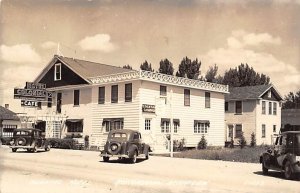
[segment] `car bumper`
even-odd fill
[[[16,146],[12,145],[14,146],[8,146],[11,148],[16,148],[29,149],[34,148],[34,146]]]
[[[102,153],[98,156],[103,157],[114,157],[125,158],[129,158],[129,156],[125,154],[118,154],[114,155],[105,153]]]

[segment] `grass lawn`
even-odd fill
[[[259,163],[259,158],[260,154],[266,151],[268,147],[264,146],[258,146],[256,147],[246,147],[242,149],[240,147],[230,148],[210,148],[203,150],[190,150],[174,153],[174,157],[183,158],[201,159],[210,160],[220,160],[227,161],[242,162],[255,163]]]

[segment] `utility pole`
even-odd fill
[[[170,146],[171,150],[170,153],[170,157],[173,157],[173,113],[172,104],[173,90],[171,89],[170,104],[170,111],[171,115],[170,126],[170,144],[171,142]]]

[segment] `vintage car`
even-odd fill
[[[299,177],[300,171],[300,131],[287,131],[283,132],[277,136],[274,146],[270,149],[269,149],[264,153],[260,156],[260,163],[262,163],[262,168],[263,174],[267,174],[269,169],[283,172],[286,179],[293,179],[298,175]]]
[[[137,131],[121,129],[122,130],[112,130],[109,132],[107,140],[103,150],[100,155],[103,159],[104,162],[108,162],[111,156],[112,157],[117,157],[121,160],[129,160],[131,164],[132,163],[136,163],[137,158],[142,158],[140,157],[147,159],[149,158],[150,146],[142,142],[141,135],[141,133]]]
[[[10,147],[12,150],[12,152],[16,152],[18,148],[19,149],[25,149],[29,152],[38,152],[36,151],[43,149],[41,150],[49,151],[50,149],[50,144],[48,140],[43,136],[41,130],[37,129],[15,129],[13,133],[13,137],[10,143]]]

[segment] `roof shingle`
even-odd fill
[[[271,87],[273,86],[271,85],[256,85],[258,86],[253,86],[237,87],[233,87],[229,88],[229,94],[225,95],[225,99],[226,101],[231,100],[244,100],[253,99],[257,99],[267,90]]]
[[[8,109],[1,106],[0,107],[0,119],[3,120],[19,120],[19,119],[16,114],[16,113],[13,112]]]

